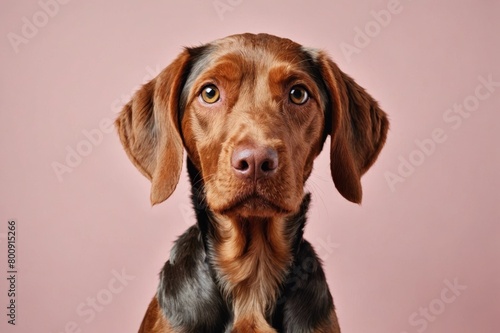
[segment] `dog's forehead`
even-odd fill
[[[227,69],[229,64],[236,65],[229,68],[239,68],[241,74],[245,73],[249,77],[255,76],[258,72],[261,78],[269,77],[264,73],[270,74],[272,70],[279,68],[281,73],[301,73],[310,77],[320,86],[320,76],[317,72],[316,61],[321,51],[303,46],[289,39],[266,34],[247,34],[233,35],[219,39],[197,48],[188,49],[192,57],[191,68],[182,89],[180,105],[182,111],[188,100],[188,95],[196,93],[193,89],[195,81],[207,72],[216,73],[223,72],[223,68]]]
[[[245,34],[233,35],[216,40],[209,44],[214,49],[214,58],[220,58],[227,54],[239,54],[249,61],[262,61],[268,58],[274,60],[285,61],[291,63],[300,60],[300,56],[306,53],[304,48],[299,44],[289,39],[279,37],[267,34],[253,34],[247,33]]]

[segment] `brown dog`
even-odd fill
[[[152,183],[151,202],[157,204],[167,199],[175,189],[181,172],[183,149],[186,153],[197,221],[176,243],[161,273],[159,287],[140,328],[140,332],[318,332],[329,333],[340,332],[332,300],[320,262],[310,244],[302,238],[310,195],[304,193],[304,184],[311,173],[314,159],[320,152],[327,136],[331,137],[331,174],[337,190],[349,201],[360,203],[362,196],[360,178],[375,161],[386,139],[388,119],[375,100],[332,62],[324,52],[304,47],[289,40],[265,34],[241,34],[227,37],[197,48],[187,48],[153,80],[142,87],[125,107],[115,122],[128,157]]]

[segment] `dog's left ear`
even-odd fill
[[[324,52],[318,52],[316,59],[330,99],[327,105],[327,119],[331,116],[330,124],[326,124],[331,138],[331,149],[330,153],[331,163],[331,173],[334,183],[340,194],[350,201],[356,203],[361,203],[362,197],[361,177],[371,166],[378,156],[385,142],[389,125],[387,115],[379,107],[378,103],[360,86],[350,77],[341,71],[335,63]]]
[[[166,68],[155,78],[146,84],[134,94],[133,98],[122,110],[115,122],[121,141],[128,156],[133,163],[152,183],[150,199],[153,205],[163,202],[172,194],[178,182],[182,166],[183,144],[179,128],[178,110],[180,94],[183,82],[187,72],[190,58],[189,51],[185,50]]]

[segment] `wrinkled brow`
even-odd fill
[[[190,94],[193,90],[202,88],[194,85],[199,81],[206,81],[215,84],[219,84],[222,82],[238,82],[245,76],[252,72],[252,62],[247,59],[241,54],[237,52],[228,53],[219,55],[209,52],[203,54],[193,61],[191,70],[182,89],[180,99],[180,111],[182,115],[191,97]]]

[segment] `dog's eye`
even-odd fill
[[[220,93],[218,88],[214,85],[208,85],[203,88],[201,93],[201,97],[203,101],[209,104],[212,104],[216,102],[220,99]]]
[[[300,105],[304,104],[309,99],[309,95],[306,89],[300,86],[294,86],[290,91],[290,98],[291,102],[295,104]]]

